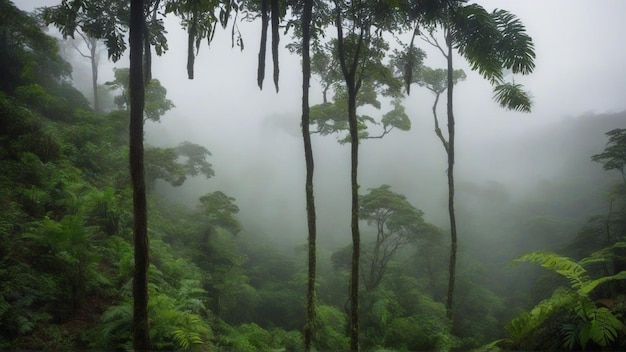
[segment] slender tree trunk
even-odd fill
[[[352,235],[352,252],[351,269],[350,292],[351,307],[350,318],[350,347],[352,351],[359,351],[359,345],[359,281],[360,247],[359,212],[358,183],[358,153],[359,141],[357,120],[356,113],[356,91],[354,77],[348,81],[348,113],[351,147],[351,178],[352,200],[351,225]]]
[[[449,195],[448,200],[448,206],[450,222],[450,226],[451,242],[449,264],[449,278],[446,307],[448,320],[452,321],[454,289],[455,285],[457,250],[457,234],[455,213],[454,204],[454,165],[455,151],[454,147],[455,139],[455,123],[453,111],[453,73],[452,50],[452,45],[449,32],[447,33],[446,40],[448,49],[447,60],[448,79],[447,86],[447,98],[448,136],[448,171],[447,169]]]
[[[359,290],[360,246],[359,214],[358,155],[359,140],[356,110],[356,96],[361,84],[361,78],[357,78],[357,72],[360,56],[361,48],[363,44],[365,33],[365,29],[361,28],[357,44],[349,66],[348,66],[345,54],[343,31],[340,7],[336,6],[337,48],[339,61],[348,92],[348,117],[351,147],[351,203],[352,207],[351,214],[352,252],[351,267],[351,273],[349,293],[350,307],[350,347],[352,351],[359,351]]]
[[[92,82],[93,98],[94,110],[99,113],[100,110],[98,92],[98,69],[97,46],[97,40],[94,38],[89,38],[90,59],[92,74]]]
[[[144,0],[131,0],[130,36],[130,71],[129,75],[130,101],[130,147],[129,154],[130,168],[133,190],[134,222],[134,254],[135,262],[134,266],[133,295],[134,300],[132,328],[133,332],[133,346],[136,351],[145,351],[151,349],[149,330],[147,306],[148,300],[147,274],[149,263],[148,246],[146,193],[144,173],[143,124],[144,99],[143,58],[143,42],[144,18],[143,14]]]
[[[313,0],[306,0],[304,6],[304,11],[302,17],[303,45],[303,74],[302,93],[302,117],[301,121],[306,165],[306,181],[305,185],[308,233],[308,276],[306,310],[306,321],[304,331],[304,336],[305,350],[310,352],[314,333],[315,313],[315,296],[316,268],[316,216],[313,187],[314,162],[309,127],[310,126],[309,91],[311,71],[310,48],[310,27],[312,16],[312,12]]]

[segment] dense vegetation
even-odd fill
[[[515,349],[625,349],[624,316],[626,309],[625,266],[626,195],[623,180],[626,140],[623,126],[625,113],[580,118],[569,126],[546,133],[552,141],[571,147],[564,155],[563,177],[537,186],[523,198],[512,197],[504,186],[495,183],[458,185],[458,217],[466,226],[460,248],[452,326],[445,306],[448,274],[448,231],[429,223],[427,215],[388,185],[360,190],[360,222],[364,229],[361,247],[360,342],[362,349],[425,350],[464,350],[481,347]],[[132,218],[132,192],[128,167],[128,105],[125,101],[128,71],[116,70],[111,109],[97,113],[70,82],[71,66],[60,57],[56,40],[43,33],[37,20],[5,1],[0,0],[0,277],[0,349],[131,349],[133,253]],[[189,208],[170,202],[159,189],[184,184],[189,177],[215,175],[206,148],[184,141],[169,148],[146,147],[146,175],[150,240],[149,301],[150,333],[154,349],[236,350],[303,350],[302,330],[306,321],[307,253],[304,245],[288,250],[256,234],[253,226],[242,232],[236,201],[226,190],[202,193]],[[318,247],[316,311],[312,342],[316,350],[345,350],[350,347],[348,286],[351,269],[352,246],[336,248]],[[174,106],[157,80],[151,80],[145,119],[156,120]],[[506,265],[515,259],[515,263],[532,262],[549,269],[545,272],[525,264]],[[608,132],[608,139],[590,138],[591,131]]]

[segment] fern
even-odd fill
[[[603,283],[616,280],[626,280],[626,270],[621,272],[614,275],[606,276],[593,280],[584,283],[578,290],[578,294],[582,296],[587,296],[598,286]]]
[[[530,252],[513,261],[513,263],[528,262],[538,264],[547,269],[566,277],[570,282],[573,288],[580,288],[583,284],[583,282],[588,280],[588,275],[586,269],[581,265],[573,260],[573,259],[550,252]]]
[[[579,324],[569,323],[562,325],[561,330],[563,334],[563,346],[571,351],[575,347],[578,342],[579,344],[579,334],[580,328]]]
[[[211,331],[207,324],[197,315],[193,314],[184,315],[185,317],[180,327],[172,332],[172,336],[179,347],[185,350],[205,344],[205,342],[202,336],[210,336]]]
[[[505,330],[510,334],[514,342],[519,345],[523,345],[523,341],[547,319],[551,315],[556,311],[574,303],[574,297],[572,297],[569,290],[562,288],[556,290],[552,296],[542,301],[538,304],[529,312],[524,312],[510,322],[505,326]]]
[[[178,329],[173,332],[173,337],[177,344],[184,350],[188,350],[191,346],[196,345],[204,343],[200,337],[199,333],[182,329]]]
[[[593,316],[590,321],[591,325],[589,332],[589,337],[600,346],[608,346],[617,337],[618,333],[624,326],[622,322],[608,309],[604,307],[599,307],[593,312]]]
[[[569,279],[571,287],[557,289],[550,298],[542,301],[529,312],[525,312],[511,321],[505,328],[510,335],[513,342],[519,346],[523,345],[524,340],[533,332],[549,317],[559,309],[567,309],[574,313],[578,323],[567,323],[560,328],[563,333],[562,345],[570,349],[574,348],[577,343],[584,349],[590,340],[602,347],[610,345],[617,337],[624,325],[608,308],[598,307],[589,296],[594,289],[600,285],[610,281],[626,279],[626,270],[614,275],[591,279],[584,265],[606,261],[608,257],[613,256],[613,249],[625,246],[623,241],[613,246],[596,252],[589,257],[577,262],[570,258],[547,252],[531,252],[513,261],[514,263],[528,262],[537,264]]]

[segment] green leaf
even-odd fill
[[[583,296],[587,296],[599,285],[603,283],[615,280],[626,280],[626,270],[621,272],[614,275],[606,276],[593,280],[584,283],[578,290],[578,294]]]
[[[494,99],[505,109],[523,112],[530,112],[531,110],[532,104],[530,96],[528,92],[523,90],[522,85],[513,83],[502,83],[496,85],[494,88]]]

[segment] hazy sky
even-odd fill
[[[533,76],[516,79],[526,85],[535,98],[535,116],[553,116],[574,115],[589,111],[601,112],[622,110],[626,108],[626,80],[626,50],[623,45],[623,35],[626,31],[626,2],[619,0],[588,1],[584,0],[552,0],[539,3],[533,0],[504,1],[500,0],[477,1],[488,10],[498,7],[506,9],[520,17],[535,42],[537,55],[537,67]],[[248,99],[281,103],[273,106],[279,111],[298,107],[298,102],[284,103],[289,98],[299,99],[298,60],[282,55],[281,93],[277,97],[267,83],[267,92],[258,92],[255,82],[256,76],[256,53],[258,49],[258,24],[240,26],[247,49],[241,54],[238,49],[230,49],[230,31],[218,31],[217,38],[211,48],[203,46],[197,61],[196,82],[187,82],[185,72],[186,38],[173,16],[168,23],[170,50],[165,56],[156,60],[155,76],[165,82],[167,87],[182,85],[180,94],[173,92],[169,93],[180,106],[197,99],[193,91],[202,90],[204,103],[211,101],[205,92],[212,96],[216,93],[230,93],[231,98],[215,99],[216,103],[231,103],[244,93]],[[490,89],[473,74],[467,81],[459,86],[458,100],[472,101],[472,109],[476,109],[477,98],[485,107],[474,111],[478,114],[499,110],[488,108],[489,103],[482,100],[490,95]],[[17,0],[16,4],[27,11],[38,6],[56,4],[59,0]],[[427,61],[434,66],[443,63],[435,52]],[[115,66],[127,66],[127,62],[119,62]],[[476,99],[466,91],[477,93]],[[282,43],[286,43],[291,39],[283,38]],[[459,59],[457,66],[462,67],[462,63]],[[462,99],[467,95],[472,99]],[[293,63],[295,68],[287,67]],[[255,105],[248,101],[246,105]]]
[[[186,140],[204,145],[211,150],[217,175],[209,188],[226,189],[238,199],[243,216],[256,217],[272,222],[278,219],[286,225],[285,231],[302,232],[305,213],[303,197],[304,168],[302,146],[299,135],[301,92],[300,59],[281,50],[280,92],[276,94],[271,83],[271,64],[266,73],[267,78],[263,92],[256,85],[257,58],[260,23],[240,24],[245,46],[244,52],[230,46],[230,31],[218,30],[210,49],[204,42],[196,59],[195,80],[188,80],[186,72],[186,36],[173,16],[166,21],[170,50],[162,57],[154,57],[153,75],[168,89],[168,96],[177,106],[163,118],[161,125],[147,125],[147,139],[153,143],[171,145]],[[541,179],[551,170],[517,170],[514,163],[499,167],[500,173],[489,170],[492,154],[515,138],[522,138],[547,125],[588,112],[602,113],[626,110],[626,53],[623,36],[626,31],[626,0],[585,1],[581,0],[477,1],[488,10],[501,7],[517,15],[523,22],[534,41],[537,56],[535,73],[526,77],[515,77],[516,82],[524,84],[533,96],[534,108],[531,114],[503,111],[491,100],[491,87],[478,74],[472,73],[462,59],[456,58],[456,68],[464,68],[469,78],[455,89],[458,144],[457,169],[459,173],[483,178],[488,174],[497,181],[507,183],[518,179]],[[409,199],[421,209],[438,208],[445,204],[445,193],[427,201],[420,194],[434,188],[445,190],[445,156],[440,143],[434,135],[430,110],[432,96],[425,90],[415,87],[405,103],[413,124],[412,131],[393,133],[381,141],[363,141],[361,161],[362,183],[365,189],[389,182],[397,191],[410,192]],[[333,137],[317,138],[313,140],[316,150],[318,203],[325,204],[320,217],[347,210],[349,206],[348,147],[336,145]],[[25,10],[60,2],[49,0],[20,0],[15,3]],[[446,63],[439,53],[421,44],[429,53],[427,65],[440,68]],[[101,83],[112,78],[110,67],[128,67],[127,57],[120,62],[101,68]],[[319,87],[313,84],[312,104],[322,102]],[[283,211],[293,216],[276,218]],[[291,38],[282,38],[281,45],[290,42]],[[342,230],[348,228],[348,220]]]

